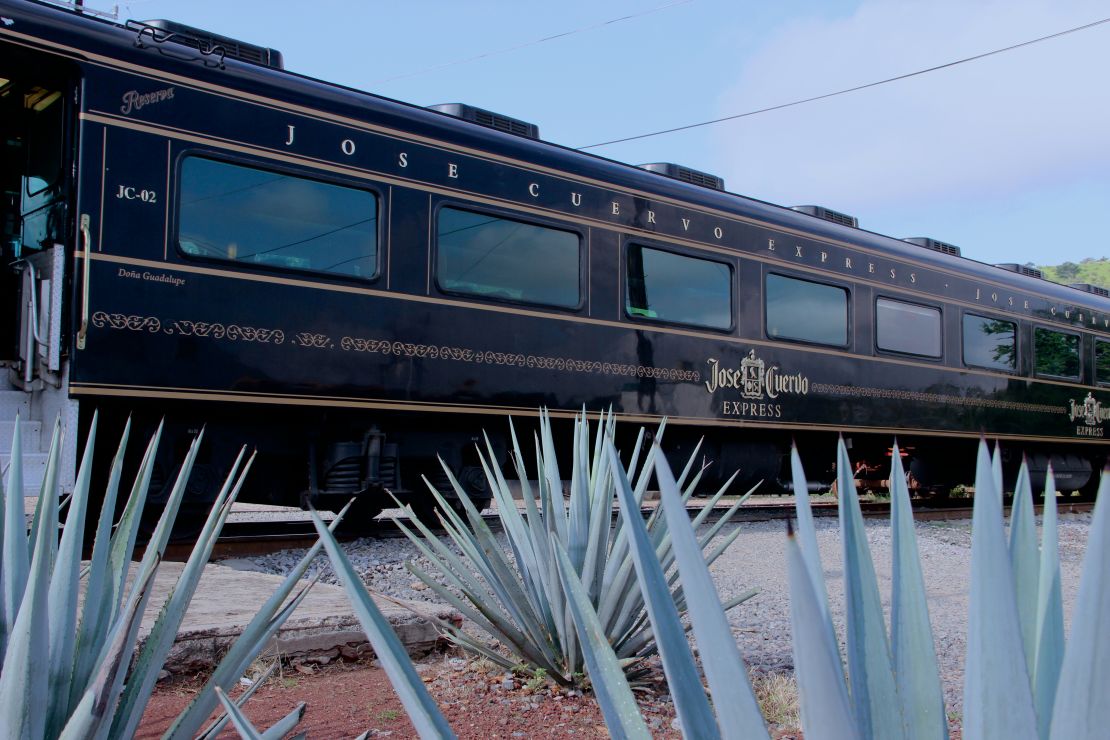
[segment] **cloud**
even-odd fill
[[[1106,71],[1110,66],[1110,28],[1110,24],[974,62],[828,100],[721,124],[713,131],[717,150],[724,153],[719,169],[732,190],[779,203],[817,202],[844,210],[881,208],[914,200],[997,197],[1104,172],[1110,164],[1110,97],[1105,93]],[[897,75],[1034,38],[1106,17],[1106,5],[1094,1],[998,0],[868,0],[847,17],[799,20],[782,27],[745,61],[734,86],[719,97],[720,115],[755,109]]]

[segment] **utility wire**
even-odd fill
[[[1095,27],[1110,22],[1110,18],[1105,18],[1097,21],[1009,46],[912,72],[828,93],[710,120],[607,141],[575,148],[579,150],[587,150],[706,126],[800,105],[854,92],[952,67],[992,56]]]
[[[443,63],[422,68],[411,72],[372,81],[368,84],[374,85],[386,83],[419,75],[456,65],[463,64],[523,49],[528,47],[588,31],[594,30],[605,26],[648,15],[680,5],[687,4],[695,0],[677,0],[668,3],[650,8],[646,10],[548,36],[531,41]]]

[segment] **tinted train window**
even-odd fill
[[[580,237],[575,233],[484,214],[444,207],[438,213],[437,279],[439,287],[445,291],[559,307],[577,307],[580,303]]]
[[[963,348],[965,364],[987,368],[1007,370],[1011,371],[1017,368],[1016,337],[1016,325],[1012,322],[965,313],[963,320]]]
[[[878,349],[895,352],[932,357],[941,357],[941,313],[939,309],[882,298],[876,300],[876,341]]]
[[[848,341],[848,292],[844,288],[771,274],[766,278],[766,329],[769,337],[779,339],[790,339],[836,346],[845,346]]]
[[[627,251],[627,284],[626,313],[632,317],[675,322],[727,330],[732,324],[732,273],[730,265],[631,244]]]
[[[370,278],[377,272],[377,196],[366,191],[214,160],[191,157],[184,160],[181,172],[180,212],[178,242],[180,250],[188,255],[266,266]]]
[[[1035,372],[1039,375],[1048,375],[1078,379],[1080,364],[1080,336],[1073,334],[1065,333],[1038,327],[1034,329],[1034,344]]]
[[[1101,384],[1110,384],[1110,342],[1097,339],[1095,347],[1095,369],[1097,382]]]

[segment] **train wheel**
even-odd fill
[[[340,534],[349,535],[366,535],[375,529],[376,525],[375,517],[382,513],[383,507],[378,498],[370,495],[362,495],[356,497],[344,517],[337,530]],[[338,507],[337,513],[343,507]]]

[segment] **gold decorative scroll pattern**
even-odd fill
[[[438,359],[569,372],[590,373],[672,381],[701,382],[700,373],[694,370],[654,367],[568,358],[485,351],[439,345],[431,345],[398,341],[357,338],[345,336],[339,342],[340,348],[345,351],[420,358]],[[215,323],[187,321],[175,321],[167,327],[156,317],[97,312],[91,317],[94,327],[204,337],[219,340],[245,341],[282,344],[287,336],[282,330]],[[293,335],[291,344],[308,348],[335,349],[335,342],[326,334],[303,332]]]
[[[1064,407],[1040,404],[1034,404],[978,397],[966,397],[933,393],[816,383],[811,386],[812,393],[831,396],[845,396],[917,401],[930,403],[951,404],[974,407],[992,408],[1058,415],[1067,411]]]
[[[100,312],[95,312],[91,318],[92,324],[98,328],[108,327],[113,329],[193,336],[223,340],[280,344],[285,342],[285,334],[282,330],[222,323],[181,320],[172,322],[169,326],[164,326],[158,318],[153,317]]]
[[[343,337],[339,343],[343,350],[390,355],[448,360],[571,372],[591,373],[629,377],[650,378],[671,381],[700,382],[700,375],[697,371],[671,368],[662,368],[559,357],[549,357],[527,354],[476,350],[447,346],[419,344],[396,341]]]

